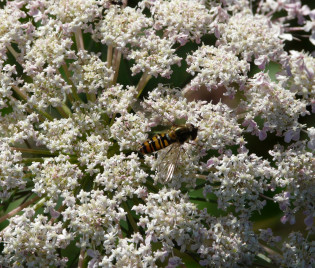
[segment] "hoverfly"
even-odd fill
[[[174,127],[167,133],[158,134],[154,136],[150,139],[144,142],[139,150],[142,154],[148,154],[165,148],[174,143],[177,143],[182,144],[187,141],[190,140],[195,140],[197,136],[198,130],[198,128],[191,124],[185,124],[187,125],[183,125],[176,127]]]
[[[164,163],[163,167],[167,168],[166,173],[159,167],[159,172],[164,173],[166,177],[166,181],[171,179],[175,170],[179,157],[181,147],[179,148],[181,145],[190,140],[195,140],[197,136],[198,131],[198,127],[196,127],[192,124],[188,124],[177,126],[173,126],[170,131],[153,136],[152,138],[144,142],[140,147],[139,152],[143,154],[149,154],[158,151],[167,147],[171,147],[164,155],[160,161],[168,161],[171,163]],[[172,157],[168,157],[166,156],[171,155],[172,150]]]

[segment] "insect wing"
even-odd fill
[[[175,172],[177,167],[180,160],[180,156],[181,146],[179,143],[174,143],[169,146],[159,153],[157,160],[159,163],[157,170],[159,178],[167,182],[171,180]]]
[[[170,163],[168,167],[167,173],[166,176],[166,182],[170,181],[172,178],[177,165],[176,163]]]

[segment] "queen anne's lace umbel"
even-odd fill
[[[315,130],[313,122],[315,109],[315,62],[311,51],[286,50],[298,37],[306,44],[315,44],[315,12],[298,0],[263,0],[259,1],[237,0],[216,1],[202,0],[141,0],[134,6],[126,0],[58,0],[16,1],[1,3],[0,16],[0,225],[0,267],[162,267],[196,266],[219,267],[313,267],[315,263],[313,238],[314,234],[315,198]],[[283,241],[271,228],[294,223],[294,229]],[[180,144],[179,136],[187,123],[196,133]],[[141,155],[138,148],[148,140],[152,154]]]

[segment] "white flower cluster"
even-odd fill
[[[307,226],[311,227],[313,223],[314,211],[315,187],[315,158],[313,154],[305,149],[305,145],[298,142],[297,144],[293,144],[285,151],[283,147],[277,146],[273,151],[269,151],[272,156],[278,170],[277,176],[274,176],[273,187],[280,187],[286,190],[274,196],[274,200],[279,203],[279,207],[285,214],[282,219],[283,224],[288,221],[294,224],[295,220],[295,214],[300,210],[302,210],[306,216],[304,221]]]
[[[143,236],[139,233],[135,233],[129,238],[120,238],[116,240],[118,241],[112,239],[111,235],[106,235],[107,240],[104,244],[104,246],[109,249],[107,250],[108,254],[107,256],[102,256],[96,251],[92,251],[88,252],[92,258],[91,263],[95,265],[106,268],[107,267],[126,267],[127,263],[131,267],[137,267],[140,263],[144,267],[150,267],[155,268],[159,266],[155,262],[159,260],[164,260],[165,252],[159,249],[152,251],[152,246],[144,241]]]
[[[75,31],[78,29],[89,29],[89,23],[91,23],[95,20],[100,18],[102,14],[103,7],[109,4],[110,0],[69,0],[65,1],[61,0],[46,0],[42,2],[46,5],[45,15],[48,14],[53,15],[57,20],[62,22],[64,28],[68,31]],[[34,5],[34,9],[39,8]]]
[[[278,83],[272,82],[267,74],[263,73],[257,73],[251,81],[244,93],[246,97],[246,101],[241,102],[246,112],[245,119],[243,123],[243,126],[247,127],[247,131],[257,135],[262,140],[266,138],[268,132],[272,132],[276,131],[276,134],[280,136],[284,134],[287,142],[290,142],[293,136],[298,135],[303,126],[298,122],[299,116],[304,116],[310,113],[306,110],[306,103],[301,100],[295,98],[295,94],[287,90]],[[253,119],[258,117],[262,119],[263,125],[261,130]]]
[[[11,2],[0,9],[0,19],[1,23],[0,28],[0,55],[1,61],[7,58],[6,50],[6,46],[10,45],[11,42],[15,42],[19,44],[24,43],[26,39],[25,32],[27,28],[32,26],[32,23],[24,24],[19,21],[26,16],[25,12],[20,9],[21,5],[15,2]]]
[[[42,72],[46,64],[48,64],[54,68],[58,68],[65,63],[65,60],[74,58],[74,52],[71,48],[73,43],[70,37],[65,35],[60,35],[60,23],[55,20],[51,19],[44,25],[39,27],[34,34],[33,38],[28,40],[25,46],[25,54],[23,57],[24,60],[23,67],[26,73],[31,76],[38,73],[38,72]]]
[[[307,144],[307,146],[310,150],[314,151],[315,149],[315,128],[313,127],[311,127],[307,129],[307,133],[309,138],[309,140]]]
[[[159,125],[163,125],[170,126],[178,123],[176,121],[186,120],[188,124],[189,123],[195,123],[196,125],[196,120],[198,120],[196,112],[202,105],[194,102],[188,102],[179,89],[173,89],[167,86],[160,84],[157,87],[148,93],[148,97],[140,103],[143,109],[138,109],[138,114],[143,114],[150,118],[149,126],[153,127]]]
[[[201,240],[203,235],[199,233],[204,230],[198,219],[198,215],[196,206],[188,201],[187,196],[182,196],[180,191],[179,191],[164,188],[154,195],[153,193],[149,194],[144,205],[141,204],[132,208],[137,214],[141,214],[138,225],[146,229],[146,235],[147,243],[154,242],[162,242],[162,247],[168,251],[174,247],[174,241],[181,249],[181,251],[185,251],[186,248],[195,247],[202,241],[198,241],[195,236],[199,235]],[[189,218],[189,223],[185,220]]]
[[[104,138],[104,136],[102,135],[91,134],[91,135],[86,137],[86,141],[79,141],[76,146],[76,150],[79,156],[78,161],[80,162],[81,166],[85,166],[85,172],[91,175],[99,173],[100,169],[98,165],[107,160],[107,153],[109,148],[112,144],[111,142]]]
[[[12,94],[12,86],[17,86],[19,82],[19,81],[14,78],[14,77],[17,73],[15,65],[5,64],[3,67],[3,63],[0,59],[0,86],[1,84],[0,91],[0,110],[9,106],[8,101],[10,97]]]
[[[130,113],[117,118],[110,129],[111,135],[117,142],[121,150],[127,149],[137,151],[141,143],[145,141],[148,137],[147,132],[151,130],[148,124],[148,119],[142,114],[130,114]]]
[[[207,233],[207,238],[204,244],[198,249],[198,253],[201,255],[202,259],[200,262],[201,265],[211,267],[241,267],[245,266],[249,267],[252,265],[254,256],[257,251],[259,251],[260,247],[258,243],[256,234],[253,232],[251,224],[248,221],[241,218],[237,218],[230,214],[224,217],[207,217],[206,223],[208,228]]]
[[[108,118],[107,118],[102,106],[97,104],[92,101],[87,103],[87,104],[80,102],[73,103],[72,107],[74,111],[71,115],[73,122],[74,127],[80,129],[81,133],[86,134],[92,132],[95,134],[102,135],[104,139],[108,139],[109,135],[109,130],[105,123]]]
[[[199,253],[202,259],[200,263],[205,266],[227,267],[231,267],[231,264],[244,263],[250,264],[253,259],[254,253],[257,248],[255,235],[246,221],[239,221],[234,217],[230,215],[226,217],[218,218],[208,216],[197,210],[195,205],[190,202],[186,196],[181,195],[180,191],[171,190],[164,188],[158,193],[149,195],[146,199],[146,204],[132,207],[136,212],[141,215],[138,225],[146,228],[146,242],[160,242],[164,251],[169,252],[175,245],[180,247],[181,251],[190,250]],[[169,258],[169,266],[176,260]]]
[[[40,125],[41,131],[39,139],[42,143],[46,145],[49,150],[53,152],[57,151],[61,151],[65,153],[72,153],[74,146],[77,141],[82,135],[81,130],[74,120],[71,118],[63,118],[58,120],[54,118],[54,121],[45,121]]]
[[[84,249],[93,248],[93,245],[99,245],[102,243],[107,246],[104,249],[110,251],[110,247],[115,246],[111,243],[115,243],[116,239],[108,239],[110,234],[114,235],[118,233],[120,229],[118,225],[119,221],[125,219],[126,212],[119,206],[120,204],[114,199],[107,197],[104,193],[104,191],[98,190],[93,190],[90,192],[86,192],[81,190],[76,197],[66,194],[64,196],[65,198],[64,203],[68,207],[61,213],[65,222],[69,220],[69,228],[76,233],[80,235],[80,239],[77,243],[79,247]],[[79,201],[74,202],[75,199]]]
[[[33,126],[38,122],[38,113],[33,113],[29,115],[25,114],[24,110],[26,105],[17,102],[14,106],[12,113],[4,116],[0,116],[0,133],[3,139],[8,143],[14,144],[17,143],[22,143],[26,140],[35,138],[37,136],[37,132]]]
[[[8,144],[4,142],[0,142],[0,161],[1,165],[0,172],[0,199],[6,200],[11,194],[12,190],[17,189],[24,189],[26,185],[26,181],[22,179],[24,175],[23,169],[24,167],[23,163],[21,162],[22,158],[22,154],[13,150]]]
[[[237,212],[241,212],[243,216],[250,216],[253,211],[260,211],[265,206],[266,201],[259,196],[270,188],[269,184],[269,180],[277,174],[275,169],[270,166],[269,162],[260,158],[253,154],[249,155],[246,153],[240,153],[236,155],[228,155],[217,158],[213,158],[208,161],[208,167],[214,169],[214,172],[209,173],[207,180],[213,185],[220,183],[219,187],[209,185],[205,190],[204,195],[208,193],[214,193],[218,198],[218,207],[225,210],[229,207],[233,205]]]
[[[39,72],[34,74],[32,83],[25,83],[21,88],[22,91],[31,94],[31,96],[28,101],[28,104],[32,107],[36,107],[40,109],[45,109],[50,106],[57,107],[63,104],[66,97],[66,94],[70,93],[71,86],[67,84],[60,74],[56,74],[54,69],[50,70],[47,67],[43,72]],[[60,90],[56,90],[57,87]]]
[[[111,117],[115,114],[119,113],[123,115],[127,115],[128,111],[132,106],[135,101],[135,96],[137,95],[137,91],[135,87],[133,86],[127,86],[127,89],[124,89],[123,85],[117,84],[116,85],[107,87],[107,90],[104,90],[99,96],[97,100],[98,105],[100,109],[106,113],[109,117]]]
[[[197,118],[198,134],[198,139],[200,142],[200,146],[202,146],[204,151],[211,150],[215,149],[220,151],[225,149],[228,146],[234,145],[238,145],[243,146],[245,142],[242,136],[242,130],[237,122],[236,118],[231,109],[222,103],[214,104],[209,103],[201,106],[195,113],[199,115],[195,118]],[[200,118],[198,121],[198,116]]]
[[[242,88],[247,78],[247,73],[249,69],[249,64],[244,60],[239,60],[234,52],[230,52],[223,47],[215,48],[217,47],[203,45],[191,55],[187,56],[186,60],[189,66],[187,71],[193,75],[198,74],[193,79],[190,84],[191,89],[197,89],[204,85],[210,91],[219,87],[224,86],[230,94],[235,93],[235,89],[232,87],[232,83],[236,83]]]
[[[283,244],[282,249],[283,253],[283,257],[279,261],[282,267],[314,267],[315,263],[314,254],[315,246],[315,242],[313,241],[310,243],[306,240],[300,232],[293,232],[289,234],[289,241]]]
[[[105,11],[105,15],[95,27],[93,34],[94,38],[109,46],[113,46],[120,49],[125,50],[127,45],[133,46],[137,44],[139,39],[143,32],[143,30],[152,26],[152,19],[149,17],[147,17],[138,9],[127,7],[123,9],[116,6],[112,6],[111,8]]]
[[[111,79],[112,74],[113,76],[113,71],[107,67],[107,63],[102,61],[99,57],[100,56],[93,53],[88,53],[88,51],[80,50],[77,54],[77,60],[71,63],[68,69],[73,72],[72,81],[77,89],[78,93],[82,93],[83,92],[88,93],[92,93],[97,94],[98,90],[106,88],[110,85]]]
[[[44,163],[34,162],[29,168],[29,169],[35,177],[33,178],[34,184],[33,192],[34,192],[39,196],[46,195],[53,200],[57,201],[57,200],[61,193],[73,191],[78,184],[83,175],[81,171],[78,166],[69,162],[69,157],[60,154],[58,157],[50,158],[45,159]]]
[[[154,22],[153,27],[157,30],[163,30],[163,36],[165,36],[172,41],[180,43],[183,47],[188,41],[195,41],[200,44],[200,40],[203,35],[211,31],[212,33],[211,25],[213,18],[208,10],[199,1],[193,0],[180,0],[168,1],[158,0],[156,1],[142,1],[142,5],[148,6],[152,15]]]
[[[151,31],[147,31],[145,35],[139,37],[137,44],[128,54],[127,57],[128,60],[134,60],[135,64],[130,68],[133,75],[134,75],[140,72],[145,72],[155,77],[159,75],[163,77],[169,78],[173,71],[172,72],[171,66],[176,64],[180,66],[182,58],[178,56],[175,52],[176,50],[173,48],[174,42],[168,39],[164,38],[160,38],[155,32]]]
[[[237,55],[241,56],[245,61],[251,61],[253,56],[255,59],[264,58],[264,63],[271,61],[269,60],[277,61],[283,52],[283,43],[280,38],[281,30],[278,25],[273,24],[267,16],[257,15],[253,15],[249,9],[246,9],[242,12],[237,13],[229,18],[227,24],[223,23],[219,25],[219,31],[220,37],[217,42],[218,47],[223,46],[225,49],[230,51]]]
[[[132,154],[129,156],[125,156],[122,154],[119,155],[116,155],[105,161],[100,164],[103,170],[103,172],[98,173],[94,181],[96,185],[103,187],[105,191],[112,192],[117,191],[114,198],[117,202],[121,202],[127,198],[136,195],[141,198],[142,198],[145,193],[144,193],[140,183],[144,183],[148,175],[140,168],[140,164],[138,156],[136,154]]]
[[[49,221],[48,217],[41,215],[34,216],[35,214],[35,210],[31,208],[26,208],[23,214],[15,217],[10,220],[10,224],[0,236],[5,242],[4,257],[0,256],[0,261],[3,267],[46,267],[50,266],[61,267],[66,267],[68,259],[65,257],[60,257],[57,250],[59,248],[63,249],[67,247],[73,238],[72,234],[65,229],[62,222],[53,223]]]
[[[95,103],[91,102],[87,104],[74,103],[73,107],[75,110],[71,117],[67,118],[55,119],[52,121],[46,120],[38,126],[40,130],[36,138],[36,141],[43,144],[53,152],[59,151],[66,153],[80,152],[81,150],[80,146],[83,134],[93,130],[93,134],[100,135],[103,139],[107,140],[110,136],[108,128],[104,126],[104,122],[102,120],[103,111]]]
[[[306,53],[290,50],[289,67],[289,75],[285,83],[290,89],[294,93],[300,96],[310,104],[312,105],[313,111],[315,111],[315,59],[311,56]],[[284,71],[281,76],[285,75]]]

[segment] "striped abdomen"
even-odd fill
[[[138,150],[143,154],[148,154],[162,149],[168,146],[173,143],[178,142],[176,143],[182,144],[187,141],[190,140],[195,140],[197,136],[198,130],[198,128],[191,124],[188,124],[179,126],[175,127],[172,127],[172,128],[169,132],[156,135],[152,138],[143,143],[140,149]]]
[[[172,139],[168,133],[163,133],[161,134],[155,135],[155,136],[148,140],[144,142],[139,150],[142,154],[148,154],[162,149],[177,141],[177,139]]]

